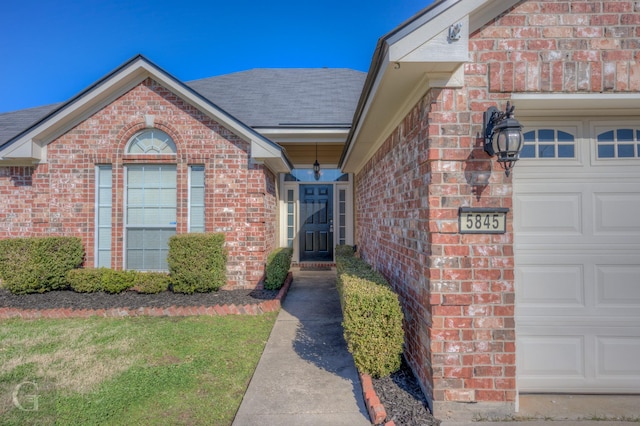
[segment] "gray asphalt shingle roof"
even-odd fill
[[[292,125],[318,125],[322,126],[341,125],[350,125],[367,73],[348,69],[312,68],[310,69],[256,69],[188,82],[187,85],[251,127],[276,127]]]
[[[205,98],[250,127],[339,127],[350,126],[357,103],[366,77],[366,73],[348,69],[322,68],[306,68],[304,69],[256,69],[186,82],[185,84]],[[0,146],[31,126],[63,104],[54,104],[0,114]]]

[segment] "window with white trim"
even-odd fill
[[[287,221],[286,227],[287,231],[287,247],[293,248],[293,244],[295,236],[295,206],[294,189],[287,189],[287,197],[286,201],[287,211],[286,215]]]
[[[164,271],[168,269],[167,259],[169,238],[176,233],[177,215],[177,169],[175,164],[134,164],[126,166],[125,181],[125,269],[155,271]],[[127,154],[148,155],[176,155],[176,145],[169,135],[159,129],[145,129],[133,137],[129,142],[125,151]]]
[[[112,165],[100,165],[96,167],[96,213],[95,262],[95,267],[111,267],[111,259],[112,253],[111,249],[112,235]]]
[[[162,131],[157,129],[146,129],[134,136],[129,143],[126,152],[129,154],[176,154],[176,148],[175,144],[169,135]]]
[[[176,200],[177,191],[176,184],[176,165],[127,165],[126,182],[126,208],[125,212],[126,234],[126,269],[150,271],[163,271],[168,269],[166,258],[168,253],[168,239],[176,233],[176,213],[177,209]]]
[[[194,165],[189,167],[189,232],[205,232],[205,167],[201,165]]]
[[[598,133],[597,138],[597,159],[614,159],[618,158],[623,159],[640,158],[640,129],[628,128],[617,128]]]
[[[576,158],[576,144],[574,135],[563,130],[546,128],[528,131],[524,133],[524,145],[519,158],[571,159]]]
[[[347,226],[346,221],[347,198],[347,190],[343,188],[338,188],[338,244],[342,245],[346,244],[346,236]]]

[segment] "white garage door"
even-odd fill
[[[514,170],[514,205],[516,312],[518,388],[520,392],[629,393],[640,393],[640,125],[638,121],[599,122],[583,120],[565,121],[558,125],[526,123],[526,150],[522,153],[530,158],[519,161]]]

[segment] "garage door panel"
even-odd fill
[[[518,216],[514,220],[518,225],[519,235],[523,236],[529,234],[539,236],[551,234],[555,236],[566,235],[574,236],[582,234],[582,194],[571,192],[563,192],[550,194],[519,193],[515,201],[514,214]]]
[[[640,336],[616,336],[610,337],[596,336],[597,362],[596,377],[605,378],[612,376],[616,378],[620,376],[635,376],[640,380],[640,343]]]
[[[607,193],[597,192],[593,194],[595,215],[594,226],[594,234],[601,236],[615,234],[636,235],[640,235],[640,220],[638,220],[638,212],[640,212],[640,192],[630,193]]]
[[[640,335],[637,327],[620,325],[607,327],[597,325],[587,326],[568,323],[563,325],[556,317],[556,324],[543,326],[520,326],[522,335],[518,339],[518,387],[521,392],[537,392],[624,393],[637,392],[640,381]]]
[[[519,340],[518,347],[518,370],[520,380],[529,377],[539,377],[573,379],[585,379],[584,354],[585,347],[584,336],[578,335],[548,335],[528,335]]]
[[[525,257],[519,257],[515,270],[516,300],[518,317],[532,317],[539,316],[539,321],[542,325],[552,316],[568,317],[573,316],[583,316],[595,325],[608,318],[633,317],[640,325],[640,266],[640,251],[637,255],[626,252],[610,251],[606,253],[581,250],[574,246],[570,255],[560,250],[541,250],[535,254],[530,253]]]
[[[595,265],[596,275],[596,306],[600,308],[615,307],[640,309],[640,258],[633,264],[626,264],[605,265],[601,264]]]
[[[583,283],[584,269],[583,265],[559,265],[540,264],[536,265],[525,265],[516,270],[518,286],[516,293],[517,303],[520,308],[543,306],[552,306],[556,308],[583,308],[585,303]]]

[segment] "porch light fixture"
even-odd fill
[[[514,107],[508,101],[505,112],[500,111],[494,106],[490,107],[484,114],[484,125],[483,129],[484,145],[485,152],[491,156],[497,155],[499,163],[505,171],[506,176],[510,176],[510,171],[518,159],[523,143],[522,125],[513,116]]]
[[[316,144],[316,158],[314,163],[313,166],[314,177],[316,181],[320,179],[320,165],[317,158],[317,142]]]

